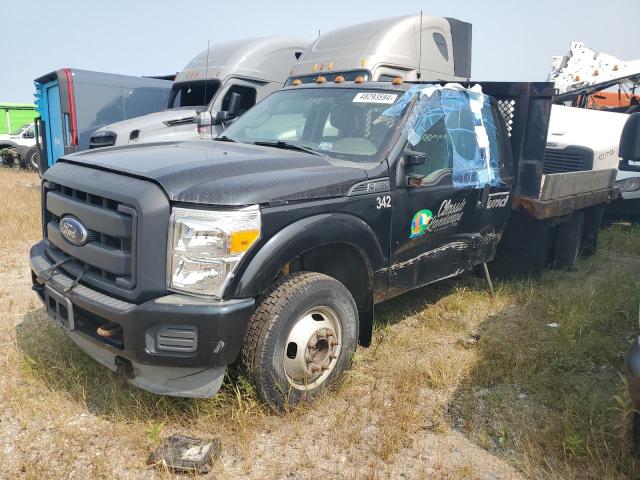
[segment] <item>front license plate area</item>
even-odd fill
[[[46,285],[44,293],[47,311],[55,323],[67,330],[74,330],[75,326],[73,312],[73,306],[69,299],[55,290],[47,286]]]

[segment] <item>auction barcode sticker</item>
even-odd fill
[[[352,101],[355,103],[370,103],[391,104],[395,101],[398,95],[389,93],[369,92],[361,92],[356,94]]]

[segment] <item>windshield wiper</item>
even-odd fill
[[[236,140],[234,140],[224,135],[222,136],[214,137],[213,140],[217,141],[232,142],[236,143]]]
[[[254,142],[254,145],[271,147],[291,150],[300,151],[311,154],[316,155],[322,155],[322,154],[313,149],[301,146],[291,143],[279,140],[281,141],[268,142],[270,141],[260,141]]]

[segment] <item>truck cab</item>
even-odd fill
[[[95,148],[161,141],[186,140],[195,140],[199,139],[196,122],[198,113],[202,111],[215,112],[229,110],[231,100],[234,95],[239,95],[238,114],[242,114],[257,102],[282,86],[291,67],[298,59],[308,44],[304,39],[292,37],[260,37],[214,44],[193,58],[176,77],[165,110],[104,126],[92,134],[90,147]]]
[[[380,81],[387,82],[397,78],[407,81],[465,81],[471,77],[472,36],[472,24],[455,19],[420,14],[381,19],[336,29],[320,36],[309,45],[298,63],[294,65],[286,84],[290,85],[295,81],[303,83],[313,83],[319,74],[331,82],[339,75],[350,82],[361,76],[365,81]]]
[[[372,336],[375,304],[410,290],[457,274],[494,259],[516,202],[540,217],[563,208],[562,220],[572,216],[564,203],[535,204],[541,189],[541,165],[552,94],[551,84],[411,84],[403,83],[336,80],[294,85],[269,95],[210,142],[178,142],[92,150],[64,157],[43,176],[43,239],[30,250],[33,286],[51,316],[85,352],[138,387],[166,396],[209,397],[220,388],[227,366],[240,362],[264,403],[280,410],[314,397],[334,383],[348,369],[357,345],[368,345]],[[549,225],[532,217],[529,230],[518,223],[515,236],[536,236],[532,243],[519,239],[507,241],[507,264],[518,263],[513,259],[547,247],[539,242]]]

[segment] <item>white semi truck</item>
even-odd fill
[[[244,112],[267,95],[281,88],[291,68],[309,43],[303,38],[277,36],[246,39],[213,44],[190,61],[176,77],[166,110],[107,125],[95,131],[92,136],[90,148],[125,145],[159,141],[194,140],[199,139],[196,124],[197,113],[204,110],[216,112],[230,109],[231,98],[238,97],[238,113]]]

